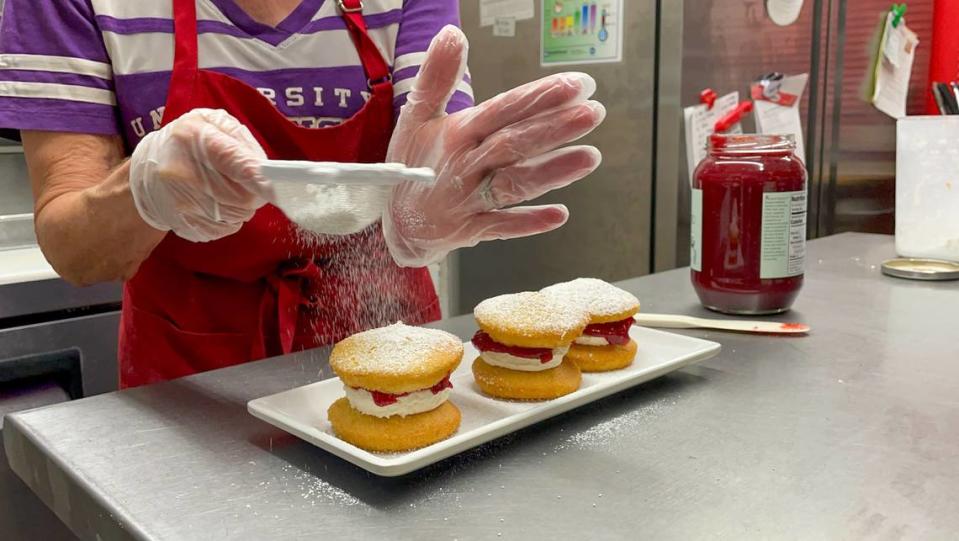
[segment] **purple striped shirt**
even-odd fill
[[[172,0],[5,0],[0,30],[0,128],[123,135],[129,149],[160,124],[173,60]],[[366,77],[351,38],[333,0],[305,0],[274,28],[254,21],[232,0],[197,0],[200,67],[228,74],[253,86],[272,101],[285,116],[302,125],[314,127],[336,124],[356,113],[369,97]],[[393,70],[395,109],[403,105],[432,37],[446,24],[458,24],[457,0],[364,0],[364,15],[372,38]],[[452,97],[450,112],[473,105],[472,91],[467,77]]]

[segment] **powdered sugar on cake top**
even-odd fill
[[[564,299],[589,311],[593,317],[610,317],[627,312],[638,311],[640,304],[638,299],[633,295],[600,279],[592,278],[578,278],[571,281],[557,284],[545,288],[541,291],[550,296]]]
[[[400,322],[395,324],[362,332],[352,336],[346,340],[353,342],[348,350],[341,349],[331,360],[331,364],[335,364],[334,369],[342,369],[358,375],[365,374],[385,374],[394,375],[413,374],[428,370],[438,362],[442,362],[451,357],[461,357],[463,353],[463,344],[456,336],[441,330],[410,326]]]
[[[480,324],[509,329],[510,331],[520,335],[531,336],[545,333],[563,335],[582,327],[588,322],[588,316],[582,308],[577,307],[562,299],[548,296],[538,292],[522,292],[494,297],[483,301],[474,308],[474,316]]]

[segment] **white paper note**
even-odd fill
[[[765,134],[793,134],[796,141],[796,149],[795,153],[803,163],[805,159],[803,134],[799,106],[804,89],[808,79],[808,74],[784,77],[780,90],[796,96],[795,102],[790,106],[783,106],[766,100],[754,100],[754,116],[758,133]]]
[[[769,17],[774,23],[780,26],[785,26],[793,24],[798,18],[801,12],[803,5],[803,0],[766,0],[766,10]]]
[[[883,47],[883,54],[885,57],[893,66],[898,67],[902,58],[902,51],[904,46],[902,32],[898,31],[892,31],[887,34],[884,46]]]
[[[906,26],[905,19],[901,19],[897,27],[892,26],[893,15],[890,13],[887,17],[880,47],[881,52],[876,63],[875,86],[872,101],[876,108],[894,118],[906,117],[906,106],[912,67],[916,48],[919,42],[917,35]],[[895,62],[891,57],[897,57]]]
[[[515,37],[516,33],[516,20],[513,18],[508,18],[496,17],[493,29],[493,35],[499,37]]]
[[[754,101],[754,108],[755,119],[758,133],[767,134],[793,134],[796,141],[796,156],[804,162],[804,146],[801,121],[798,106],[785,107],[766,101]]]
[[[684,108],[685,134],[688,172],[690,184],[692,180],[692,176],[696,166],[706,157],[706,147],[709,136],[713,134],[715,123],[723,116],[736,108],[739,102],[739,92],[732,92],[721,97],[716,100],[711,110],[704,104]],[[738,123],[725,133],[742,133],[741,125]]]
[[[495,24],[497,18],[511,19],[518,20],[530,19],[535,16],[535,12],[533,0],[480,0],[480,12],[481,26],[490,26]]]

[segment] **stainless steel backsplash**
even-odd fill
[[[33,212],[33,202],[30,184],[25,161],[22,153],[0,153],[0,215],[7,215]]]
[[[0,153],[0,215],[7,215],[33,212],[33,202],[30,184],[25,161],[22,153]]]

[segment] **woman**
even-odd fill
[[[62,277],[78,285],[125,279],[119,354],[121,387],[129,387],[330,343],[361,329],[397,321],[421,323],[439,318],[438,304],[427,272],[422,268],[456,248],[549,231],[564,224],[568,213],[562,205],[503,209],[584,177],[600,163],[594,147],[556,148],[589,133],[605,116],[601,105],[587,100],[595,84],[583,74],[561,74],[521,87],[473,108],[465,72],[466,42],[461,32],[445,25],[457,22],[456,0],[92,0],[6,0],[0,35],[0,127],[20,129],[34,190],[37,238],[46,257]],[[263,157],[344,162],[397,161],[436,170],[436,185],[400,185],[393,190],[379,222],[353,235],[308,237],[272,204],[272,184],[260,176],[257,165]]]

